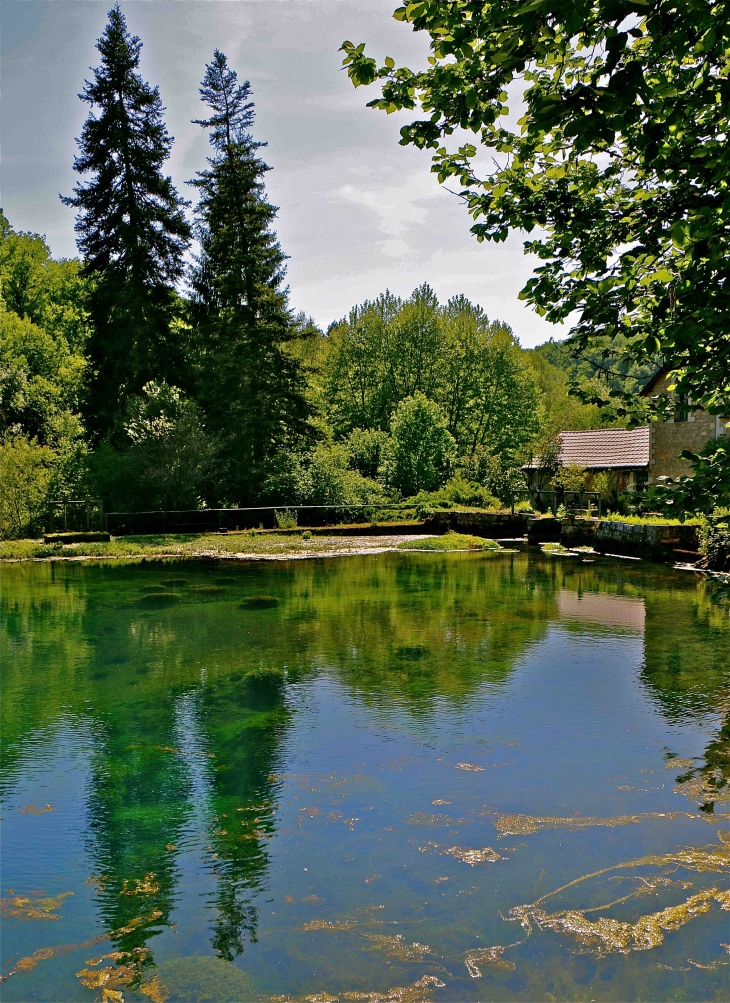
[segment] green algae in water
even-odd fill
[[[278,606],[280,601],[278,597],[267,595],[255,595],[247,598],[240,604],[240,608],[246,610],[257,610],[272,609]]]
[[[96,1000],[106,984],[130,1003],[159,999],[318,999],[411,1001],[726,999],[727,955],[730,722],[730,604],[706,581],[659,566],[624,562],[562,563],[534,551],[492,562],[471,554],[401,553],[336,561],[242,565],[234,577],[247,599],[211,575],[210,565],[174,564],[162,584],[182,591],[177,606],[139,608],[140,599],[162,594],[159,565],[15,565],[3,569],[2,612],[3,948],[3,1000]],[[28,810],[51,800],[55,811]]]
[[[256,993],[251,979],[236,965],[211,956],[190,956],[190,957],[171,959],[159,965],[156,972],[168,993],[169,1003],[245,1003],[256,998]]]
[[[137,605],[143,608],[158,609],[175,605],[181,597],[178,593],[166,591],[150,591],[138,600]]]

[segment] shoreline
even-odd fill
[[[294,548],[290,539],[275,550],[245,550],[233,551],[204,546],[197,550],[177,552],[171,548],[156,552],[151,547],[149,552],[143,548],[136,552],[125,553],[103,552],[77,554],[68,552],[76,544],[66,545],[67,552],[39,556],[0,557],[0,564],[97,561],[111,560],[148,561],[176,560],[279,561],[356,556],[365,556],[398,551],[401,542],[428,539],[439,534],[402,534],[354,537],[324,536],[313,537],[311,541],[296,540],[304,546]],[[349,543],[343,547],[344,539]],[[100,549],[107,544],[99,544]]]

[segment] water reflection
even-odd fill
[[[444,956],[432,946],[473,893],[449,868],[489,875],[490,868],[505,868],[529,851],[494,840],[587,835],[599,846],[606,832],[632,834],[671,819],[686,824],[723,809],[730,779],[730,659],[727,601],[710,581],[629,562],[595,564],[523,555],[487,560],[473,555],[392,555],[386,558],[235,567],[222,571],[217,565],[21,565],[3,570],[2,792],[12,807],[27,777],[57,757],[59,727],[83,734],[86,773],[78,814],[93,913],[67,911],[63,924],[75,934],[52,942],[17,930],[26,979],[67,950],[108,942],[78,976],[83,988],[164,997],[161,971],[177,962],[167,941],[177,936],[187,957],[214,952],[222,960],[245,957],[256,944],[261,964],[274,973],[285,956],[284,983],[305,986],[319,949],[277,926],[282,907],[297,918],[299,937],[348,936],[369,944],[360,970],[348,953],[347,970],[359,986],[380,966],[406,966],[412,978],[396,983],[414,999],[439,998]],[[550,753],[550,690],[525,734],[535,745],[525,750],[509,739],[509,713],[502,733],[481,736],[479,721],[511,705],[522,667],[558,645],[574,659],[592,644],[591,659],[625,641],[643,649],[638,681],[670,728],[714,729],[702,756],[682,757],[669,735],[664,777],[680,796],[673,809],[599,815],[593,807],[578,818],[533,808],[529,815],[520,798],[541,796],[529,771],[544,771]],[[552,890],[512,914],[527,933],[538,930],[613,954],[633,944],[640,929],[680,929],[679,912],[702,912],[729,906],[721,889],[693,885],[682,900],[644,914],[653,920],[594,916],[596,892],[561,909],[542,904]],[[447,939],[460,966],[467,957],[465,983],[449,982],[446,992],[470,999],[469,977],[488,970],[496,979],[515,971],[513,956],[534,964],[541,951],[548,968],[558,962],[535,938],[473,947],[483,912],[467,913]],[[398,743],[382,780],[372,766],[339,774],[291,771],[309,741],[327,769],[349,761],[352,721],[392,721]],[[305,885],[294,895],[294,878],[285,899],[278,874],[296,872],[304,883],[319,845],[347,865],[364,853],[373,855],[355,890],[338,870],[327,889]],[[434,923],[430,911],[443,896],[451,911],[433,913],[441,925],[426,932],[377,929],[378,913],[357,913],[371,908],[371,888],[416,923]],[[625,895],[673,894],[670,858],[642,870],[639,889]],[[432,790],[440,765],[468,730],[472,748],[463,758],[453,757],[451,787]],[[492,940],[498,940],[499,913],[518,908],[505,892],[491,889]],[[389,866],[438,868],[421,890],[420,876],[402,885]],[[414,742],[440,750],[421,768]],[[548,782],[563,792],[572,782],[556,771]],[[307,902],[332,910],[327,916],[306,914]],[[498,779],[524,767],[521,785]],[[22,891],[40,887],[32,865]],[[56,976],[61,995],[79,984]],[[435,974],[419,975],[417,964],[436,963]],[[55,895],[31,895],[29,911]],[[7,923],[31,920],[6,909]],[[503,879],[519,896],[520,876]],[[437,838],[429,840],[417,832],[431,825]],[[494,836],[483,838],[480,827],[491,825]]]

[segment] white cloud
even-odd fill
[[[432,176],[418,173],[411,175],[405,183],[399,186],[381,187],[369,185],[346,184],[332,193],[335,197],[350,203],[361,206],[373,213],[378,221],[378,228],[388,239],[380,241],[381,252],[390,258],[402,258],[418,252],[415,228],[427,220],[428,207],[420,203],[439,198],[440,192]],[[412,243],[405,238],[412,232],[414,239]]]

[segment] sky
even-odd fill
[[[215,47],[222,49],[240,78],[250,80],[257,111],[253,136],[269,145],[261,154],[272,169],[267,176],[268,196],[279,209],[276,227],[283,250],[289,255],[287,276],[291,307],[312,316],[323,329],[354,306],[387,290],[404,297],[427,281],[442,301],[461,292],[485,309],[490,318],[508,322],[524,348],[567,335],[567,328],[549,325],[516,298],[537,260],[523,254],[524,235],[514,234],[503,244],[478,243],[469,231],[471,220],[458,198],[440,186],[431,171],[430,153],[399,145],[399,129],[413,114],[390,115],[365,107],[377,94],[377,87],[354,89],[340,63],[342,41],[366,42],[369,54],[415,68],[425,65],[429,38],[392,19],[397,0],[126,0],[122,5],[130,30],[143,40],[141,71],[145,79],[159,86],[174,147],[166,168],[183,197],[194,199],[194,191],[184,183],[206,164],[207,142],[203,129],[189,121],[202,115],[197,88]],[[2,162],[0,176],[3,209],[14,228],[44,233],[54,256],[75,255],[73,210],[60,204],[59,194],[69,194],[79,179],[72,168],[78,134],[88,111],[77,96],[99,59],[95,44],[104,27],[110,0],[1,0],[0,17]]]

